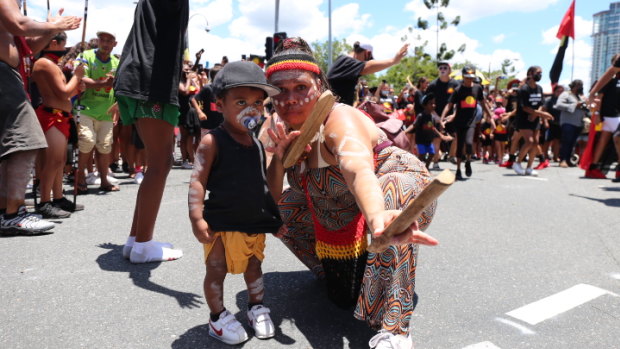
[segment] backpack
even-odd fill
[[[366,101],[356,107],[371,117],[378,127],[384,131],[389,139],[393,142],[394,145],[402,149],[409,151],[410,147],[410,142],[404,131],[404,122],[398,118],[397,114],[389,114],[385,113],[383,105],[372,101]]]

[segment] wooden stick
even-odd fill
[[[319,98],[315,104],[310,114],[300,129],[300,135],[294,140],[285,153],[283,163],[284,168],[288,168],[294,165],[298,160],[304,151],[306,147],[314,137],[319,130],[321,125],[329,114],[335,102],[335,96],[327,89]]]
[[[368,252],[378,253],[382,252],[390,246],[392,237],[406,230],[416,221],[426,208],[432,204],[455,180],[455,176],[450,170],[445,169],[426,186],[402,212],[384,231],[383,234],[373,239],[372,243],[368,247]]]

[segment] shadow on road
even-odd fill
[[[192,293],[173,290],[150,281],[151,271],[162,263],[132,264],[122,256],[123,245],[119,245],[110,243],[105,243],[98,246],[109,251],[99,256],[96,261],[101,269],[106,271],[121,272],[127,272],[132,280],[135,286],[154,292],[159,293],[173,297],[178,303],[181,308],[197,308],[204,303],[200,300],[202,296]]]
[[[337,307],[328,300],[323,284],[316,280],[310,271],[297,271],[295,272],[273,272],[264,274],[266,293],[265,305],[271,309],[271,317],[276,327],[276,336],[262,343],[268,347],[268,341],[274,341],[282,345],[288,345],[296,348],[301,347],[294,339],[287,335],[287,331],[300,331],[310,344],[309,348],[343,348],[345,338],[351,348],[363,348],[368,346],[368,341],[375,333],[364,322],[353,319],[353,310],[344,310]],[[192,348],[231,348],[208,335],[208,323],[190,329],[171,344],[173,349]],[[247,309],[247,290],[237,293],[236,302],[239,309]],[[253,330],[248,326],[245,310],[234,315],[243,324],[249,336],[253,336]],[[256,338],[237,346],[250,348],[257,345]]]
[[[582,198],[602,203],[610,207],[620,207],[620,198],[601,199],[584,196],[579,195],[575,194],[569,194],[570,196]]]

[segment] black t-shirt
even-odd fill
[[[454,108],[456,109],[456,116],[453,122],[454,122],[455,127],[469,127],[474,122],[476,114],[476,108],[479,102],[483,103],[484,99],[482,88],[479,84],[473,84],[470,88],[462,85],[451,95],[449,102],[454,104]]]
[[[353,105],[355,98],[355,88],[362,71],[365,66],[365,62],[358,60],[346,55],[341,55],[336,60],[328,72],[327,77],[329,83],[332,91],[338,96],[340,97],[340,102],[349,105]]]
[[[116,75],[114,86],[116,95],[127,96],[135,99],[179,105],[178,96],[178,89],[181,72],[183,53],[187,45],[187,27],[189,11],[189,5],[188,0],[140,0],[136,7],[133,25],[124,46]]]
[[[529,107],[535,110],[539,108],[543,103],[543,91],[541,86],[537,84],[533,89],[528,84],[524,84],[519,90],[517,110],[517,119],[522,121],[535,122],[537,118],[529,119],[530,115],[524,111],[523,107]]]
[[[553,117],[553,120],[549,120],[550,125],[551,124],[559,124],[560,123],[561,111],[555,108],[554,107],[557,102],[558,98],[557,96],[553,95],[552,96],[546,99],[544,106],[546,111],[550,113]]]
[[[420,90],[416,90],[414,97],[414,108],[416,115],[417,115],[423,112],[422,99],[422,98],[424,95],[426,93]],[[439,113],[437,114],[441,116],[441,114]]]
[[[266,181],[266,171],[265,152],[260,142],[253,137],[254,142],[253,146],[246,146],[238,143],[220,126],[209,133],[215,138],[217,146],[217,155],[211,169],[206,188],[210,192],[204,203],[203,217],[214,232],[229,231],[238,231],[250,234],[265,233],[275,233],[282,224],[278,208],[269,191]]]
[[[443,82],[438,78],[430,83],[425,93],[427,94],[434,93],[436,106],[435,111],[440,117],[445,107],[449,103],[450,97],[454,92],[458,88],[459,84],[455,79],[451,79],[447,82]]]
[[[604,117],[612,117],[620,115],[620,80],[616,76],[599,91],[604,95],[601,101],[600,114]]]
[[[213,94],[211,83],[202,88],[198,94],[193,97],[197,102],[201,109],[207,116],[207,120],[201,120],[200,123],[201,128],[206,129],[215,129],[222,123],[224,119],[223,114],[217,111],[215,95]]]
[[[417,116],[414,122],[413,128],[415,133],[415,140],[417,144],[422,144],[427,145],[433,142],[433,140],[436,135],[434,131],[434,122],[432,114],[422,113]]]

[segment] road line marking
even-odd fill
[[[463,348],[464,349],[502,349],[498,347],[491,342],[487,341],[484,342],[473,344]]]
[[[620,273],[612,273],[610,274],[611,278],[618,280],[620,280]]]
[[[500,322],[513,327],[517,329],[524,335],[532,335],[536,333],[536,332],[525,326],[517,323],[513,321],[506,319],[497,317],[496,320]]]
[[[522,178],[526,179],[542,181],[548,181],[548,178],[535,177],[529,176],[522,176]]]
[[[579,284],[555,294],[506,313],[506,315],[510,316],[530,324],[535,325],[541,322],[592,300],[603,295],[616,295],[606,290],[593,286],[585,284]]]

